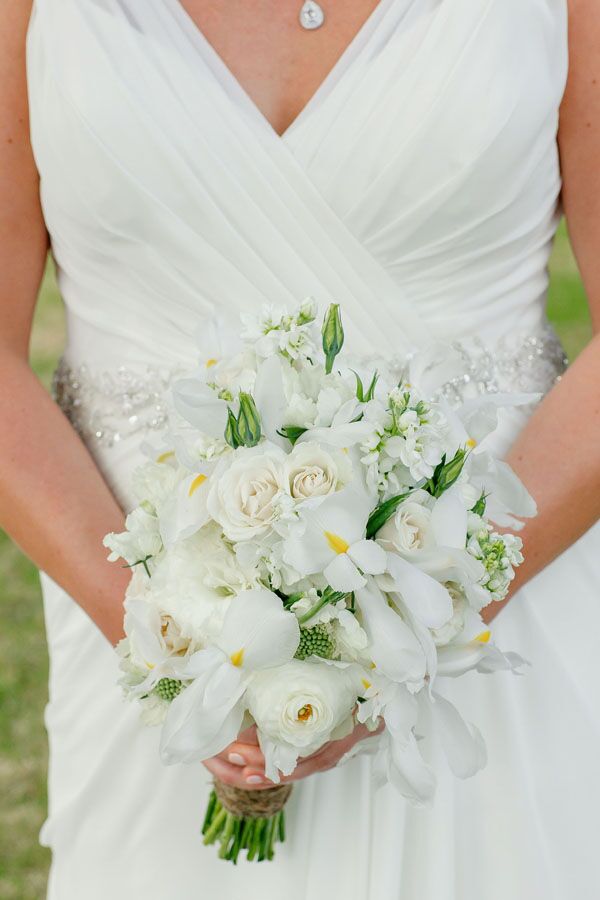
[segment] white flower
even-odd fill
[[[297,310],[291,313],[271,306],[264,306],[259,316],[245,314],[241,316],[245,327],[242,337],[251,347],[259,358],[266,359],[277,352],[292,360],[314,356],[316,352],[316,333],[314,323],[316,312],[316,304],[309,297]]]
[[[284,470],[291,497],[300,501],[315,497],[328,495],[338,490],[351,480],[352,472],[352,466],[347,454],[334,450],[330,452],[313,442],[307,442],[296,445],[285,461]]]
[[[148,462],[137,467],[132,474],[132,487],[134,495],[140,504],[145,503],[150,504],[155,510],[159,511],[175,489],[179,481],[186,473],[176,465],[173,465],[174,453],[167,452],[158,456],[161,461]]]
[[[121,533],[111,533],[105,536],[103,543],[111,552],[108,557],[109,561],[115,561],[120,558],[124,558],[129,565],[134,565],[158,554],[162,546],[162,541],[159,531],[159,519],[140,505],[127,516],[125,523],[126,531]]]
[[[302,576],[322,573],[334,590],[349,592],[365,584],[364,573],[379,574],[385,570],[385,552],[376,542],[365,538],[366,525],[373,503],[367,494],[351,486],[320,501],[306,501],[300,509],[300,525],[286,541],[283,551],[283,559]]]
[[[303,623],[306,627],[311,628],[318,625],[326,626],[334,647],[333,658],[340,658],[345,661],[357,661],[364,658],[369,642],[366,633],[360,624],[356,616],[348,609],[344,600],[333,603],[329,603],[322,607],[309,619]],[[316,606],[319,598],[316,590],[311,590],[303,597],[294,603],[290,610],[300,619]]]
[[[299,756],[306,756],[317,751],[324,743],[338,736],[338,729],[351,729],[351,716],[361,686],[354,667],[344,668],[311,659],[304,661],[292,660],[282,666],[257,673],[249,684],[247,695],[248,707],[257,725],[259,742],[265,756],[265,773],[272,781],[279,782],[279,771],[286,775],[291,774]]]
[[[231,547],[223,539],[219,527],[212,522],[187,540],[183,540],[168,549],[155,566],[147,589],[151,600],[163,613],[171,615],[187,634],[204,641],[219,632],[233,594],[255,585],[254,573],[243,569]]]
[[[280,514],[280,502],[287,489],[283,468],[286,457],[282,450],[265,442],[255,448],[240,448],[219,466],[214,473],[207,501],[207,508],[213,519],[220,524],[227,538],[233,542],[249,540],[266,534]]]
[[[163,730],[161,741],[161,757],[166,764],[206,759],[220,752],[237,737],[244,717],[246,689],[254,674],[266,668],[280,666],[292,658],[298,646],[300,633],[296,617],[283,609],[281,601],[276,595],[264,588],[242,592],[232,600],[224,619],[222,628],[213,645],[191,655],[183,675],[193,681],[172,703]]]
[[[431,527],[431,509],[433,504],[431,496],[424,491],[417,491],[399,505],[394,515],[384,525],[377,534],[377,539],[386,550],[393,550],[408,559],[420,551],[429,549],[435,545],[435,540]]]
[[[452,601],[453,613],[450,619],[443,625],[437,628],[432,629],[432,636],[436,646],[442,646],[448,644],[464,631],[465,623],[465,617],[470,607],[464,593],[459,586],[451,582],[446,582],[445,587]]]

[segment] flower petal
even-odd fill
[[[298,647],[300,635],[297,617],[284,609],[280,598],[269,590],[259,588],[240,592],[232,601],[225,616],[221,633],[218,640],[219,647],[230,657],[233,664],[247,671],[281,665],[293,658]]]
[[[456,776],[463,779],[472,776],[485,767],[487,760],[487,753],[483,737],[477,728],[464,720],[454,705],[444,698],[434,692],[432,705],[433,719],[441,744],[451,769]]]
[[[338,554],[326,567],[323,573],[329,585],[336,591],[349,592],[356,590],[362,587],[366,584],[366,579],[360,573],[348,555],[349,554]]]
[[[421,645],[409,627],[394,610],[390,608],[386,599],[373,580],[369,579],[367,586],[358,590],[356,595],[364,626],[371,643],[371,653],[377,668],[390,679],[401,683],[406,681],[419,682],[424,678],[426,671],[425,657]]]
[[[387,569],[393,580],[394,588],[401,596],[403,601],[416,619],[429,628],[438,628],[445,624],[453,616],[453,609],[451,597],[445,587],[436,580],[404,559],[393,553],[387,553]]]
[[[348,555],[357,566],[363,571],[369,574],[382,574],[386,568],[386,554],[381,546],[372,540],[363,539],[353,544],[348,551]]]
[[[444,493],[437,501],[432,509],[430,524],[437,544],[441,546],[462,549],[466,548],[467,530],[467,510],[460,494],[459,486],[454,486]]]

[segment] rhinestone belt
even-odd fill
[[[112,447],[124,439],[154,431],[162,431],[167,425],[168,417],[166,396],[172,381],[184,374],[183,370],[149,366],[135,370],[124,367],[103,371],[93,371],[85,365],[72,367],[62,359],[54,375],[53,388],[55,399],[84,441],[91,445]],[[450,402],[457,405],[469,396],[508,391],[547,393],[565,370],[567,362],[562,346],[549,326],[537,334],[513,335],[491,347],[476,339],[454,342],[453,346],[459,353],[464,363],[460,375],[443,385],[441,392]]]

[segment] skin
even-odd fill
[[[108,564],[101,540],[106,532],[123,530],[123,514],[86,449],[32,373],[27,360],[32,318],[48,248],[48,238],[39,203],[38,177],[29,141],[24,48],[32,0],[4,0],[0,32],[0,322],[0,420],[11,425],[0,430],[0,522],[30,558],[76,599],[113,645],[122,637],[122,601],[130,574],[118,566]],[[523,530],[526,558],[515,583],[513,593],[584,533],[600,517],[600,338],[598,334],[540,406],[514,446],[508,459],[538,501],[539,515]],[[185,0],[184,7],[278,133],[289,127],[375,6],[377,0],[328,0],[328,25],[309,35],[297,26],[298,4],[282,4],[277,0],[263,0],[260,25],[254,18],[255,5],[236,0],[217,5],[205,0]],[[600,106],[600,18],[597,0],[570,0],[570,77],[560,113],[559,144],[563,177],[563,200],[572,243],[589,299],[595,329],[600,328]],[[215,758],[204,764],[225,783],[259,790],[269,786],[264,777],[264,763],[253,728]],[[367,732],[360,726],[347,739],[331,743],[300,763],[290,781],[330,768]],[[497,614],[502,605],[494,604],[487,620]]]

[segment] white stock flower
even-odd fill
[[[227,538],[234,542],[251,540],[267,533],[281,513],[280,501],[288,492],[284,474],[285,454],[281,449],[271,444],[264,443],[254,448],[241,448],[217,466],[212,478],[207,500],[207,508],[213,519],[220,524]]]
[[[124,558],[129,565],[134,565],[158,554],[162,546],[162,541],[159,531],[159,519],[140,505],[127,516],[125,523],[126,531],[119,533],[111,533],[105,536],[103,543],[111,552],[108,557],[109,561],[115,561],[120,558]]]
[[[280,770],[285,776],[291,774],[299,756],[307,756],[317,751],[324,743],[337,737],[339,729],[350,730],[352,713],[360,688],[360,680],[354,667],[345,668],[318,661],[313,658],[304,661],[292,660],[282,666],[257,673],[249,684],[247,695],[248,707],[257,725],[260,745],[265,755],[265,773],[273,781],[278,782]]]

